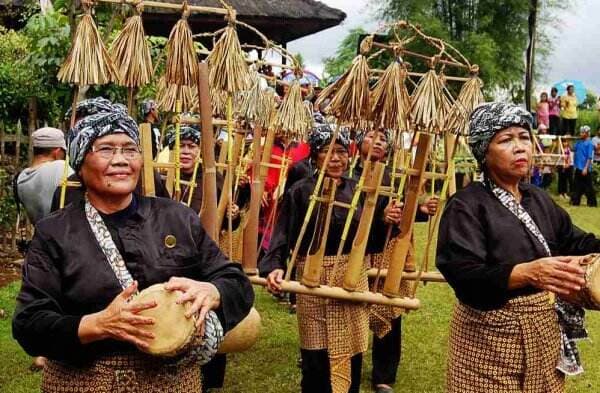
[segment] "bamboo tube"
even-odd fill
[[[152,154],[152,132],[150,123],[142,123],[139,128],[141,137],[143,162],[142,175],[142,190],[144,196],[155,196],[154,169]]]
[[[175,185],[174,192],[173,196],[176,201],[180,201],[181,193],[181,175],[180,152],[181,147],[180,130],[180,126],[179,115],[181,112],[181,102],[177,100],[176,107],[176,112],[175,135],[174,155],[175,169]]]
[[[68,183],[69,161],[69,154],[70,146],[67,146],[67,149],[61,182],[61,188],[59,202],[59,208],[63,208],[65,204],[66,190]],[[71,111],[70,128],[73,128],[75,124],[77,108],[77,102],[79,94],[79,85],[75,84],[73,91],[73,98],[72,102]]]
[[[383,293],[389,297],[399,296],[400,283],[411,241],[412,231],[417,208],[417,201],[421,188],[428,154],[430,149],[431,141],[431,134],[421,134],[418,141],[417,154],[414,164],[414,168],[419,170],[419,175],[415,176],[411,176],[408,182],[408,192],[403,210],[403,214],[400,227],[400,234],[395,244],[393,249],[387,276],[384,284]]]
[[[168,85],[192,86],[196,84],[198,69],[198,62],[191,30],[187,21],[189,14],[189,8],[185,0],[182,7],[182,18],[176,23],[171,32],[166,46],[167,52],[165,71],[165,80]]]
[[[203,168],[203,174],[202,178],[203,186],[202,203],[200,211],[200,219],[205,230],[213,241],[218,241],[219,228],[216,225],[217,195],[216,174],[212,112],[209,90],[208,73],[208,68],[206,63],[199,63],[198,84],[199,112],[201,116],[202,146]]]
[[[425,271],[419,276],[419,272],[408,272],[404,271],[402,275],[402,280],[414,281],[418,279],[421,281],[428,282],[444,283],[446,281],[442,274],[438,272],[431,272]],[[383,269],[371,268],[367,270],[367,274],[369,278],[386,277],[388,273],[388,269]]]
[[[258,232],[260,209],[261,201],[264,188],[259,174],[260,170],[261,154],[261,147],[262,127],[258,126],[254,127],[253,145],[252,180],[250,204],[247,214],[246,228],[243,233],[243,243],[242,264],[244,272],[249,275],[257,275],[258,249]]]
[[[367,185],[375,188],[374,191],[370,192],[365,199],[363,210],[361,215],[357,232],[355,236],[350,254],[347,268],[344,277],[343,284],[343,288],[349,291],[356,291],[359,285],[361,274],[364,268],[364,260],[369,236],[378,198],[378,189],[381,183],[384,173],[385,163],[377,162],[373,170],[368,171],[372,173],[367,174]]]
[[[296,281],[285,280],[281,284],[282,290],[286,292],[314,296],[323,298],[327,298],[360,303],[385,305],[408,310],[417,310],[420,306],[420,301],[415,298],[393,298],[387,297],[379,293],[367,292],[349,292],[341,288],[322,285],[316,288],[309,288]],[[249,277],[252,284],[262,286],[266,286],[266,279],[257,276]]]
[[[329,233],[329,228],[334,201],[337,187],[335,181],[327,177],[324,180],[321,201],[321,205],[317,215],[316,228],[316,244],[311,244],[308,256],[307,256],[300,283],[310,288],[314,288],[320,286],[322,269],[323,265],[323,260],[325,256],[326,245]]]
[[[78,24],[70,51],[62,65],[58,73],[57,78],[64,83],[71,83],[79,85],[96,85],[109,83],[118,79],[116,70],[104,45],[91,15],[91,10],[88,8]]]
[[[153,69],[149,46],[146,39],[141,17],[138,13],[129,18],[126,22],[121,32],[117,35],[110,48],[109,52],[117,71],[119,85],[134,88],[142,86],[150,82],[152,78]]]

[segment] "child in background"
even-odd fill
[[[549,128],[549,108],[550,110],[548,99],[548,95],[546,92],[542,92],[540,97],[540,101],[537,105],[536,111],[537,117],[537,121],[538,129],[542,124]]]
[[[558,96],[558,91],[556,87],[552,87],[551,91],[551,95],[548,99],[549,111],[549,130],[550,134],[555,135],[559,135],[560,129],[560,96]]]

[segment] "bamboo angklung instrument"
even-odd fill
[[[317,199],[320,204],[317,215],[314,234],[305,263],[300,283],[310,288],[314,288],[320,286],[321,276],[327,241],[329,234],[329,228],[337,186],[335,182],[327,176],[324,180],[321,197]]]
[[[258,252],[258,232],[260,208],[263,190],[263,184],[260,179],[261,150],[262,127],[259,125],[255,125],[253,137],[252,183],[251,186],[251,196],[250,205],[247,214],[246,228],[244,229],[243,236],[242,266],[244,271],[247,275],[254,275],[258,274],[257,268]]]
[[[152,132],[150,123],[142,123],[140,126],[140,132],[142,148],[143,165],[142,170],[142,190],[144,196],[155,196],[154,169],[154,164],[152,154]]]
[[[218,241],[218,237],[219,229],[216,224],[217,218],[216,214],[217,208],[217,196],[216,173],[213,126],[208,77],[208,67],[206,63],[199,63],[198,84],[199,111],[201,118],[201,124],[202,138],[201,142],[203,162],[202,187],[202,203],[200,213],[200,219],[205,230],[213,241]]]
[[[349,257],[348,265],[344,277],[343,288],[349,291],[355,291],[360,283],[361,274],[365,267],[364,260],[372,224],[379,194],[379,189],[384,174],[385,164],[381,162],[376,162],[374,166],[365,164],[364,172],[369,171],[366,174],[365,187],[369,188],[364,204],[358,227]]]
[[[418,206],[418,199],[424,179],[424,175],[426,167],[428,154],[431,146],[431,134],[420,134],[418,143],[416,156],[413,168],[419,171],[417,175],[409,177],[407,195],[405,201],[400,228],[400,233],[394,245],[392,252],[387,276],[384,283],[383,294],[390,297],[396,297],[400,296],[400,284],[406,260],[411,244],[412,231]]]

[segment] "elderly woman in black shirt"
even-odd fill
[[[189,208],[167,199],[136,196],[134,191],[142,166],[137,125],[119,105],[106,111],[90,115],[78,121],[69,134],[70,165],[79,173],[87,191],[84,199],[50,215],[38,224],[23,267],[23,281],[13,322],[13,335],[29,354],[46,356],[49,360],[44,370],[42,392],[118,391],[124,389],[137,392],[201,391],[201,379],[197,356],[204,356],[207,348],[200,347],[173,358],[156,358],[141,352],[155,336],[140,326],[153,324],[155,320],[138,314],[141,310],[156,307],[154,302],[135,305],[128,300],[139,290],[157,283],[167,282],[165,289],[182,291],[178,302],[191,302],[187,317],[198,314],[198,328],[200,333],[220,324],[227,332],[248,314],[253,300],[252,288],[241,269],[227,260],[202,229],[198,216]]]
[[[527,177],[532,162],[531,115],[513,104],[489,103],[477,107],[471,116],[469,144],[483,171],[483,181],[473,183],[453,196],[445,208],[440,225],[437,254],[437,266],[454,290],[458,299],[452,320],[449,346],[447,392],[564,392],[564,374],[575,374],[582,371],[573,340],[585,337],[582,310],[553,296],[566,296],[580,289],[585,283],[577,256],[600,251],[600,240],[582,231],[573,224],[568,214],[543,191],[520,180]]]

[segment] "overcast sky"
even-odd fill
[[[550,31],[556,37],[554,41],[554,49],[548,61],[548,69],[541,72],[543,82],[540,86],[536,86],[536,91],[549,87],[553,83],[563,79],[580,79],[586,87],[596,93],[600,93],[600,40],[598,34],[598,28],[600,24],[600,0],[573,0],[575,5],[568,11],[562,12],[556,15],[562,29]],[[294,53],[298,52],[302,53],[308,68],[320,75],[323,68],[323,58],[334,55],[337,47],[351,28],[363,26],[368,32],[376,29],[377,25],[372,8],[367,8],[368,0],[321,0],[324,4],[343,10],[347,15],[346,20],[340,25],[292,42],[288,44],[288,48]]]

